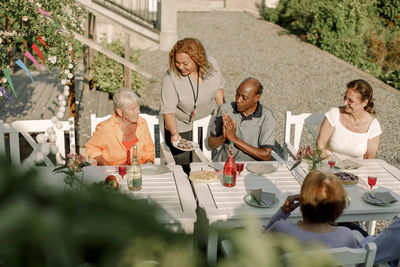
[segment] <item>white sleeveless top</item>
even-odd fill
[[[380,125],[377,119],[375,117],[366,133],[358,133],[351,131],[344,127],[340,121],[340,112],[338,107],[333,107],[324,115],[334,129],[331,137],[329,141],[328,154],[333,154],[341,160],[349,158],[360,158],[362,159],[367,150],[367,146],[368,140],[374,138],[382,133]]]

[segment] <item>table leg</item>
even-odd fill
[[[217,258],[218,240],[218,231],[214,229],[210,229],[209,232],[207,247],[207,255],[208,263],[212,266],[216,264]]]
[[[372,221],[369,221],[367,222],[368,232],[369,235],[373,235],[375,234],[376,224],[376,220]]]

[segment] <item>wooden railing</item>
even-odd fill
[[[148,79],[149,79],[153,78],[151,74],[143,70],[142,70],[136,65],[126,59],[121,57],[113,52],[103,47],[92,40],[91,40],[86,37],[75,32],[74,33],[74,38],[84,44],[90,47],[112,59],[120,63],[126,67],[130,69],[135,71],[144,77]]]

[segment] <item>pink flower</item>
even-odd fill
[[[23,16],[22,19],[23,21],[27,21],[28,19],[28,17],[27,16]]]
[[[1,79],[2,83],[7,83],[7,79],[8,78],[4,77]]]

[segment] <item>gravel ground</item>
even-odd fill
[[[367,80],[374,87],[375,97],[376,115],[381,125],[383,132],[378,157],[399,168],[400,164],[400,113],[398,107],[400,103],[400,92],[384,84],[366,73],[360,71],[341,60],[315,47],[304,42],[292,35],[277,35],[283,28],[243,12],[184,12],[178,13],[178,31],[180,39],[189,36],[199,38],[204,45],[208,54],[216,59],[226,80],[225,94],[227,101],[233,101],[236,88],[243,79],[249,76],[253,76],[259,79],[266,88],[260,102],[274,112],[277,122],[276,140],[281,145],[283,141],[284,122],[285,112],[288,110],[295,114],[307,112],[324,112],[335,106],[342,104],[342,98],[344,94],[347,82],[360,78]],[[153,112],[159,110],[159,97],[162,78],[168,66],[168,52],[154,51],[143,51],[140,60],[140,66],[154,75],[152,81],[147,81],[142,96],[143,103]]]
[[[375,97],[376,116],[380,122],[383,132],[378,157],[399,168],[400,164],[400,113],[398,107],[400,103],[400,92],[384,84],[367,73],[358,70],[349,64],[313,46],[302,41],[295,36],[287,34],[279,35],[284,29],[276,25],[243,12],[233,12],[216,11],[212,12],[183,12],[178,14],[178,29],[179,39],[189,36],[199,38],[205,47],[208,54],[216,59],[226,80],[225,95],[227,101],[233,101],[236,88],[243,79],[249,76],[257,77],[265,87],[264,94],[260,101],[274,112],[277,122],[276,139],[279,144],[283,143],[284,120],[287,109],[294,114],[309,112],[324,112],[333,107],[341,104],[347,83],[352,80],[361,78],[370,82],[374,89]],[[143,51],[140,60],[140,66],[154,75],[152,81],[146,81],[142,96],[143,104],[147,106],[150,112],[156,112],[159,108],[159,97],[162,78],[168,66],[168,52],[154,51]],[[386,223],[379,223],[380,227]]]

